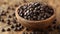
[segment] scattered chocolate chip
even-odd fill
[[[12,25],[11,27],[13,30],[14,26],[14,25]]]
[[[5,1],[4,4],[7,4]]]
[[[2,32],[5,32],[5,29],[3,27]]]
[[[9,22],[6,23],[9,25],[11,25],[11,23]]]
[[[4,19],[0,20],[4,23],[5,23]]]
[[[31,31],[27,28],[26,29],[27,31]]]
[[[56,20],[54,20],[53,24],[56,24]]]
[[[58,29],[60,30],[60,25],[58,25],[57,28]]]
[[[7,10],[10,10],[12,8],[8,7]]]
[[[11,14],[10,16],[9,14],[8,18],[12,18]]]
[[[20,27],[17,23],[15,27]]]
[[[12,10],[15,10],[13,7]]]
[[[9,19],[7,21],[8,26],[9,25],[11,25],[11,23]]]
[[[55,30],[57,26],[55,25],[53,27]]]
[[[10,27],[9,29],[8,27],[7,31],[11,31]]]
[[[13,16],[15,16],[15,13],[13,13]]]
[[[16,24],[18,22],[14,19],[13,18],[13,23]]]
[[[20,6],[16,4],[15,7],[16,7]]]
[[[9,13],[8,9],[6,12],[7,13]]]
[[[20,22],[18,25],[21,26]]]
[[[53,22],[53,24],[56,24],[56,18]]]

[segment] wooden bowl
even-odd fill
[[[15,12],[17,19],[23,26],[33,30],[42,29],[47,29],[49,25],[52,25],[52,23],[55,19],[55,13],[50,17],[45,20],[33,21],[28,20],[23,18],[19,16],[18,11],[18,9],[21,7],[19,6],[16,10]],[[25,5],[23,4],[28,4],[26,3],[22,4]],[[22,5],[21,5],[21,6],[22,6]]]

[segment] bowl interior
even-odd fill
[[[18,13],[18,9],[25,4],[29,4],[30,3],[25,3],[23,4],[16,9],[16,12],[18,16],[20,17],[18,18],[20,18],[25,21],[30,22],[42,22],[47,21],[55,17],[55,9],[51,6],[54,10],[54,14],[50,17],[44,20],[34,21],[33,19],[33,21],[25,19],[20,16],[19,15]],[[31,1],[31,3],[32,3],[32,2]]]

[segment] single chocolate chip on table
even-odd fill
[[[18,12],[19,16],[23,17],[24,19],[31,20],[44,20],[50,17],[54,14],[54,10],[51,6],[47,5],[37,2],[33,3],[32,3],[25,5],[25,3],[22,7],[21,5],[20,8],[19,7]]]
[[[13,16],[15,16],[15,13],[13,13]]]
[[[53,22],[53,24],[56,24],[56,18]]]
[[[8,9],[6,12],[7,13],[9,13]]]
[[[11,25],[11,22],[8,18],[7,23],[9,25]]]
[[[16,4],[15,7],[16,7],[20,6]]]
[[[60,25],[58,25],[57,28],[58,29],[60,30]]]
[[[15,27],[19,27],[19,25],[17,23]]]
[[[13,19],[13,23],[16,24],[17,23],[16,19]]]
[[[9,15],[8,18],[11,18],[13,16]]]
[[[7,31],[11,31],[10,27],[9,29],[8,27]]]
[[[10,5],[7,9],[8,10],[12,9],[11,8]]]
[[[3,27],[2,32],[5,32],[5,29]]]
[[[1,22],[5,23],[4,19],[1,19]]]
[[[11,26],[12,30],[15,26],[13,25]]]

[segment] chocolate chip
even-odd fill
[[[58,29],[60,30],[60,25],[58,25],[57,28]]]
[[[12,25],[11,27],[13,30],[14,26],[14,25]]]
[[[8,7],[7,10],[10,10],[11,8],[12,7]]]
[[[2,32],[5,32],[5,29],[3,27]]]
[[[20,6],[16,4],[15,7],[16,7]]]
[[[12,18],[11,14],[10,16],[9,14],[8,18]]]
[[[41,3],[37,2],[33,3],[32,3],[25,5],[25,4],[18,9],[18,12],[19,16],[20,16],[28,20],[44,20],[50,17],[54,14],[54,12],[53,8],[48,5],[45,5]],[[38,17],[39,16],[41,17]]]
[[[56,29],[56,25],[54,25],[53,28]]]
[[[11,25],[11,23],[9,22],[6,24]]]
[[[17,25],[16,23],[15,27],[19,27],[18,23]]]
[[[8,26],[9,25],[11,25],[11,23],[9,19],[7,21]]]
[[[4,4],[7,4],[5,1]]]
[[[13,7],[12,10],[15,10]]]
[[[14,19],[13,18],[13,23],[16,24],[18,22]]]
[[[18,25],[21,26],[20,22]]]
[[[29,28],[26,28],[27,31],[30,31]]]
[[[6,12],[7,13],[9,13],[8,9]]]
[[[9,29],[8,27],[7,31],[11,31],[10,27]]]
[[[5,23],[4,19],[0,20],[4,23]]]
[[[53,24],[56,24],[56,18],[53,22]]]
[[[13,16],[15,16],[15,13],[13,13]]]

